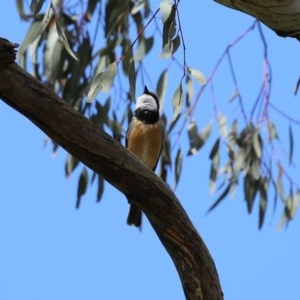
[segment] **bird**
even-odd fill
[[[146,85],[145,85],[143,94],[137,98],[133,116],[127,131],[125,144],[128,149],[140,160],[148,167],[154,171],[155,171],[163,147],[164,139],[164,125],[162,120],[160,117],[160,106],[158,98],[156,94],[149,91]],[[139,228],[141,228],[142,222],[142,212],[138,205],[130,199],[130,196],[126,196],[130,205],[127,221],[127,225],[134,225]]]

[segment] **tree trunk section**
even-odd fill
[[[233,0],[213,0],[230,8],[235,9],[250,15],[258,19],[263,23],[274,31],[280,36],[285,37],[293,37],[299,40],[300,38],[300,0]]]
[[[59,98],[54,92],[35,79],[14,63],[15,55],[15,49],[18,45],[0,38],[0,98],[10,106],[25,116],[61,146],[87,166],[102,176],[106,180],[126,195],[130,195],[141,208],[149,220],[165,248],[171,257],[176,267],[181,280],[186,299],[217,300],[224,299],[214,262],[207,248],[176,197],[172,191],[165,183],[118,142],[107,134],[94,126],[92,122]]]

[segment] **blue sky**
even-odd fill
[[[45,135],[24,117],[0,101],[1,172],[0,221],[0,298],[8,300],[63,299],[79,300],[84,299],[184,299],[180,281],[173,264],[145,217],[142,233],[126,225],[128,205],[123,195],[107,184],[103,199],[99,204],[95,204],[95,189],[91,190],[83,199],[81,209],[75,210],[77,172],[66,180],[64,172],[65,153],[61,148],[55,157],[51,154],[51,148],[44,145]],[[280,204],[274,216],[270,207],[263,230],[257,230],[257,204],[252,215],[247,214],[241,186],[235,197],[227,199],[209,215],[204,215],[215,198],[208,191],[209,164],[207,160],[214,138],[194,157],[184,158],[184,168],[176,194],[211,252],[218,271],[225,299],[234,300],[295,299],[299,292],[298,283],[300,275],[298,256],[300,252],[299,231],[299,219],[298,215],[287,230],[278,231],[277,227],[282,209]],[[209,75],[225,48],[253,23],[253,18],[221,6],[211,1],[194,1],[181,1],[181,21],[186,38],[187,54],[190,65]],[[293,95],[294,87],[299,75],[299,42],[281,38],[263,26],[268,45],[269,58],[272,65],[273,77],[272,101],[289,113],[299,110],[297,104],[298,98]],[[254,32],[233,49],[232,55],[245,103],[252,101],[262,79],[262,46],[258,39],[258,34]],[[28,25],[20,21],[13,1],[8,1],[0,12],[1,36],[18,43],[22,41]],[[234,89],[226,64],[222,64],[216,79],[215,94],[220,109],[226,113],[235,113],[236,106],[228,106],[228,101]],[[196,110],[199,126],[205,126],[212,117],[211,94],[207,91],[199,101],[204,105]],[[276,126],[282,130],[282,139],[285,144],[287,123],[275,114]],[[165,110],[172,111],[171,102],[166,101]],[[176,89],[175,83],[167,88],[170,92]],[[207,105],[208,113],[200,113]],[[156,71],[150,68],[150,74],[156,75]],[[297,176],[299,168],[292,171]],[[186,144],[186,137],[183,137],[182,144]],[[178,82],[176,77],[170,81]]]

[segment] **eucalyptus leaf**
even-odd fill
[[[261,229],[263,225],[265,218],[266,211],[267,205],[267,198],[268,182],[267,178],[263,178],[260,182],[259,189],[260,196],[259,211],[259,229]]]
[[[148,37],[150,38],[141,38],[135,54],[134,57],[135,62],[137,62],[141,61],[152,48],[154,43],[154,38],[152,37]]]
[[[17,8],[19,15],[21,18],[22,19],[26,19],[24,9],[23,0],[16,0]]]
[[[133,59],[131,59],[129,66],[129,74],[128,78],[129,80],[129,87],[130,91],[131,99],[135,101],[136,97],[136,76],[135,63]]]
[[[209,179],[210,179],[209,183],[210,191],[212,194],[215,193],[215,188],[218,171],[220,162],[220,155],[219,151],[220,139],[218,138],[214,144],[214,145],[210,153],[209,157],[212,162],[211,161],[210,175]]]
[[[177,31],[176,18],[176,6],[174,3],[171,8],[171,12],[170,12],[168,17],[164,23],[163,26],[163,30],[162,43],[163,47],[173,39]]]
[[[43,63],[44,74],[47,78],[47,81],[52,84],[56,81],[61,70],[60,65],[61,60],[62,56],[63,45],[62,44],[58,38],[58,35],[56,30],[55,27],[51,27],[48,32],[45,50],[44,52]]]
[[[247,205],[248,213],[251,213],[256,195],[259,189],[259,182],[258,180],[254,180],[251,176],[247,174],[244,178],[244,194]]]
[[[227,196],[229,192],[231,187],[231,183],[230,182],[221,194],[210,208],[208,209],[207,214],[209,213],[220,204],[223,199]]]
[[[87,167],[84,167],[80,175],[78,184],[77,193],[77,197],[76,208],[79,208],[80,204],[81,198],[86,192],[88,183],[88,172],[86,168]]]
[[[174,46],[172,41],[167,42],[169,43],[164,44],[162,51],[160,55],[160,56],[162,59],[166,59],[170,57],[171,55],[172,57],[173,51]]]
[[[207,81],[206,77],[205,76],[202,72],[198,70],[193,68],[187,67],[188,73],[198,82],[202,85],[205,85]]]
[[[211,133],[213,125],[211,122],[206,125],[199,134],[197,128],[197,124],[193,121],[189,123],[188,128],[188,133],[190,144],[190,148],[188,152],[188,155],[193,155],[197,153],[199,149],[203,146],[209,137]]]
[[[173,120],[175,120],[179,114],[181,110],[183,99],[183,94],[182,85],[180,84],[176,90],[173,96],[172,102],[173,112]]]
[[[114,62],[107,66],[107,67],[105,71],[101,72],[94,77],[92,81],[90,89],[87,96],[87,102],[90,103],[94,100],[97,94],[102,90],[106,93],[110,88],[112,83],[117,73],[117,64],[118,63]]]
[[[258,132],[255,132],[253,135],[252,139],[252,143],[254,151],[258,159],[259,157],[259,160],[262,156],[262,145],[261,138]]]
[[[168,19],[172,11],[172,1],[170,0],[163,0],[159,5],[161,16],[162,22],[165,23]]]
[[[160,112],[163,110],[164,106],[165,97],[167,88],[168,78],[168,72],[166,68],[161,74],[158,80],[157,86],[156,89],[157,96],[159,100],[160,104]]]
[[[32,0],[30,6],[30,11],[35,15],[39,13],[45,1],[46,0]]]
[[[227,119],[227,117],[223,114],[222,114],[218,117],[218,121],[220,132],[222,137],[225,138],[228,136]]]
[[[77,56],[75,54],[72,50],[70,46],[69,42],[64,31],[65,28],[63,27],[58,18],[56,18],[56,26],[58,35],[64,46],[64,47],[70,55],[70,56],[76,60],[78,60]]]
[[[172,53],[173,54],[179,49],[181,41],[179,33],[172,41],[173,44]]]
[[[190,76],[186,76],[186,105],[188,107],[190,107],[191,101],[191,100],[193,97],[194,91],[193,87],[193,83]]]
[[[104,191],[104,181],[103,177],[98,174],[98,181],[97,196],[97,201],[98,203],[101,199]]]
[[[28,30],[24,39],[22,43],[19,48],[18,53],[19,55],[23,55],[26,51],[29,45],[34,42],[37,37],[38,37],[42,30],[43,24],[42,20],[38,20],[31,23],[29,30]]]
[[[276,183],[276,186],[279,196],[282,200],[284,203],[286,200],[285,194],[284,192],[284,188],[282,180],[282,171],[279,169],[278,175]]]
[[[145,6],[146,2],[145,0],[139,0],[135,2],[134,5],[131,10],[131,14],[134,15],[141,11],[141,9]]]
[[[238,175],[244,167],[245,166],[246,158],[247,155],[244,148],[240,148],[235,154],[234,157],[235,169],[234,167],[235,174],[237,174]]]
[[[207,126],[202,130],[199,136],[200,136],[200,138],[204,141],[202,142],[206,142],[210,135],[212,130],[213,126],[212,122],[209,122]]]
[[[175,190],[178,184],[180,177],[182,169],[183,155],[181,149],[179,148],[176,155],[175,162],[175,181],[174,190]]]

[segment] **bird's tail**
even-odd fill
[[[141,228],[142,218],[142,214],[141,210],[134,202],[130,203],[130,207],[127,219],[127,224],[130,225],[134,225],[139,228],[140,226]]]

